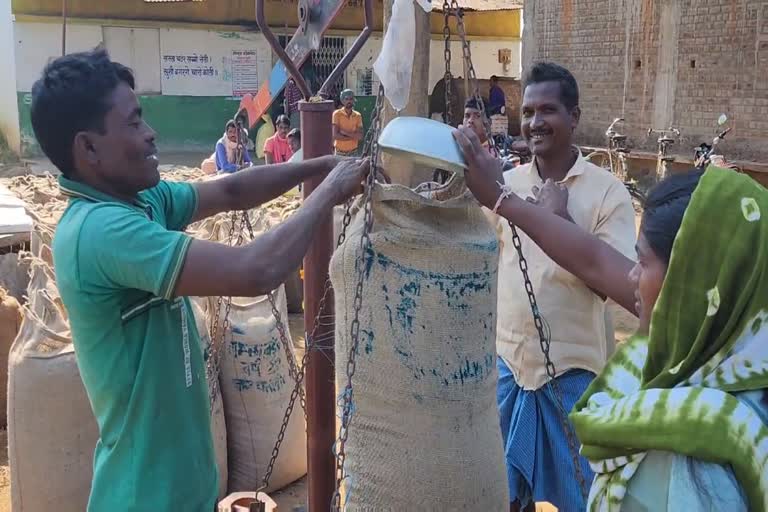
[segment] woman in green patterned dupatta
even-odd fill
[[[471,133],[462,130],[455,134],[468,162],[467,184],[480,201],[523,229],[550,257],[596,291],[616,301],[640,317],[639,333],[621,346],[570,413],[584,453],[596,474],[589,496],[589,511],[767,511],[768,507],[768,409],[764,393],[768,385],[768,191],[746,176],[717,168],[674,176],[659,184],[649,195],[638,239],[638,263],[631,262],[615,250],[552,212],[564,212],[568,193],[548,182],[536,198],[526,201],[500,190],[499,166],[483,155]]]
[[[637,307],[643,329],[619,350],[575,406],[571,416],[585,456],[591,461],[596,477],[591,488],[589,506],[592,511],[697,510],[765,510],[768,499],[768,411],[763,395],[768,379],[768,191],[746,176],[712,168],[699,179],[700,173],[679,176],[659,185],[651,194],[638,241],[639,262],[629,274],[636,286]]]

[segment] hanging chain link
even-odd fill
[[[370,142],[371,171],[367,177],[362,207],[364,217],[363,225],[357,257],[355,263],[357,278],[353,303],[353,319],[350,326],[350,343],[346,368],[347,381],[341,396],[342,404],[341,418],[336,445],[336,484],[330,509],[334,512],[341,510],[341,491],[345,475],[344,467],[346,458],[345,447],[353,414],[353,385],[352,380],[356,370],[356,356],[358,351],[360,335],[360,314],[363,302],[363,291],[366,278],[366,259],[371,247],[370,233],[373,223],[372,196],[376,178],[375,170],[379,157],[378,135],[381,131],[384,88],[380,86],[372,125],[373,135]]]
[[[218,379],[220,371],[220,350],[224,343],[224,339],[229,327],[229,319],[232,297],[218,297],[216,303],[216,310],[210,312],[212,319],[209,329],[210,341],[210,348],[206,365],[206,376],[209,386],[209,395],[210,413],[214,414],[214,408],[219,389]],[[236,163],[238,167],[242,166],[244,159],[242,129],[236,119],[237,138]],[[232,212],[230,229],[228,235],[228,244],[233,246],[234,236],[237,226],[237,217],[236,212]],[[221,333],[221,340],[217,340],[222,305],[226,302]],[[238,236],[238,246],[242,241],[242,228]]]
[[[259,491],[268,488],[269,484],[285,435],[296,401],[301,392],[310,353],[314,350],[320,349],[316,340],[316,336],[332,287],[329,279],[325,284],[324,291],[318,306],[318,313],[314,321],[313,330],[306,336],[306,350],[297,374],[295,385],[288,402],[277,438]],[[366,137],[363,154],[371,156],[371,169],[366,184],[364,195],[364,206],[366,213],[364,232],[366,239],[372,223],[372,215],[370,206],[372,186],[375,181],[375,170],[378,157],[378,135],[381,129],[383,102],[383,86],[380,85],[371,126]],[[352,201],[347,206],[343,219],[341,232],[337,241],[337,247],[341,246],[346,239],[346,234],[352,218]],[[340,463],[337,454],[337,472],[336,489],[332,502],[332,508],[339,511],[340,504],[340,488],[343,477],[339,479],[339,471],[343,476],[343,458]],[[341,417],[351,417],[351,401],[345,407]],[[353,346],[357,346],[359,338],[359,320],[357,338],[353,338]],[[351,376],[348,371],[348,381],[347,386],[351,391]],[[342,447],[346,441],[346,434],[343,439],[336,443]],[[360,267],[364,268],[363,262],[358,261]],[[350,358],[354,362],[354,354]],[[348,428],[349,421],[345,424]]]
[[[444,79],[445,95],[445,106],[444,121],[451,126],[453,122],[452,95],[452,84],[451,61],[452,57],[451,50],[451,33],[449,21],[450,20],[451,10],[448,0],[444,0],[443,4],[444,24],[443,28],[444,48],[445,70]]]
[[[288,336],[284,321],[280,312],[277,307],[274,292],[270,292],[267,296],[270,303],[272,313],[276,322],[276,326],[281,344],[286,355],[286,359],[288,364],[289,375],[294,382],[298,379],[298,370],[296,361],[293,355],[293,348],[288,340]],[[253,242],[255,235],[247,210],[242,212],[241,231],[244,225],[249,235],[249,239]],[[300,398],[302,410],[306,412],[306,403],[304,390],[300,387]]]
[[[564,408],[562,394],[556,379],[556,370],[550,356],[550,339],[538,306],[532,283],[529,276],[527,261],[523,254],[521,239],[515,226],[509,221],[512,236],[513,244],[518,254],[519,266],[523,276],[525,287],[532,313],[535,327],[539,336],[540,348],[545,358],[545,367],[548,378],[547,385],[552,393],[558,410],[562,428],[565,434],[577,482],[585,500],[588,494],[588,486],[581,467],[576,439],[571,426],[567,418],[567,413]]]
[[[517,252],[520,266],[536,329],[539,336],[540,347],[545,359],[545,365],[548,378],[548,385],[554,396],[554,400],[558,409],[562,427],[565,432],[577,482],[585,499],[588,494],[588,487],[580,463],[577,442],[565,410],[561,391],[556,380],[556,370],[550,356],[550,338],[540,311],[538,307],[532,283],[528,274],[528,265],[523,253],[521,240],[515,226],[509,222],[512,234],[513,244]],[[452,0],[452,8],[456,15],[458,31],[462,46],[462,52],[471,86],[473,95],[477,101],[482,120],[486,122],[486,113],[484,103],[481,96],[475,70],[472,63],[470,46],[466,36],[463,20],[463,11],[459,8],[457,0]]]
[[[480,92],[475,70],[472,61],[470,46],[466,36],[465,28],[463,18],[464,12],[459,6],[457,0],[452,0],[451,7],[457,21],[457,29],[462,47],[462,54],[471,88],[471,93],[477,100],[481,115],[484,120],[485,117],[485,107]],[[466,91],[468,96],[470,91]]]

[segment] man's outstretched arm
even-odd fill
[[[192,222],[203,219],[224,211],[243,210],[252,208],[276,198],[309,178],[329,172],[340,161],[340,157],[326,156],[308,160],[253,167],[225,176],[219,179],[196,183],[195,187],[198,194],[198,206]]]
[[[298,269],[320,223],[330,217],[333,206],[342,202],[359,191],[361,182],[369,171],[368,160],[360,161],[348,159],[336,167],[323,182],[291,217],[276,227],[261,235],[247,245],[236,247],[200,240],[191,241],[173,291],[174,296],[258,296],[275,289],[284,282],[290,273]]]

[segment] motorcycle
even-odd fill
[[[723,155],[715,154],[714,151],[719,142],[725,139],[725,136],[732,130],[732,126],[718,132],[711,144],[705,142],[696,147],[694,151],[694,164],[696,168],[702,170],[711,164],[717,167],[736,170],[739,170],[737,166],[728,163],[725,159]],[[724,125],[726,125],[728,118],[726,114],[721,114],[718,120],[718,126],[717,130],[721,130]]]
[[[530,151],[526,142],[520,138],[512,137],[508,135],[498,134],[493,136],[493,143],[503,163],[503,167],[505,171],[521,165],[530,162],[532,158]]]

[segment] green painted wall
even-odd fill
[[[234,98],[220,97],[164,96],[140,96],[145,118],[157,133],[157,144],[162,151],[212,151],[216,141],[220,138],[227,120],[232,118],[239,105],[239,99]],[[41,151],[33,133],[30,117],[31,97],[30,93],[18,92],[18,100],[22,141],[22,154],[27,157],[41,156]],[[375,97],[371,96],[357,97],[356,109],[363,115],[364,127],[367,133],[375,104]],[[258,126],[250,132],[255,135]]]

